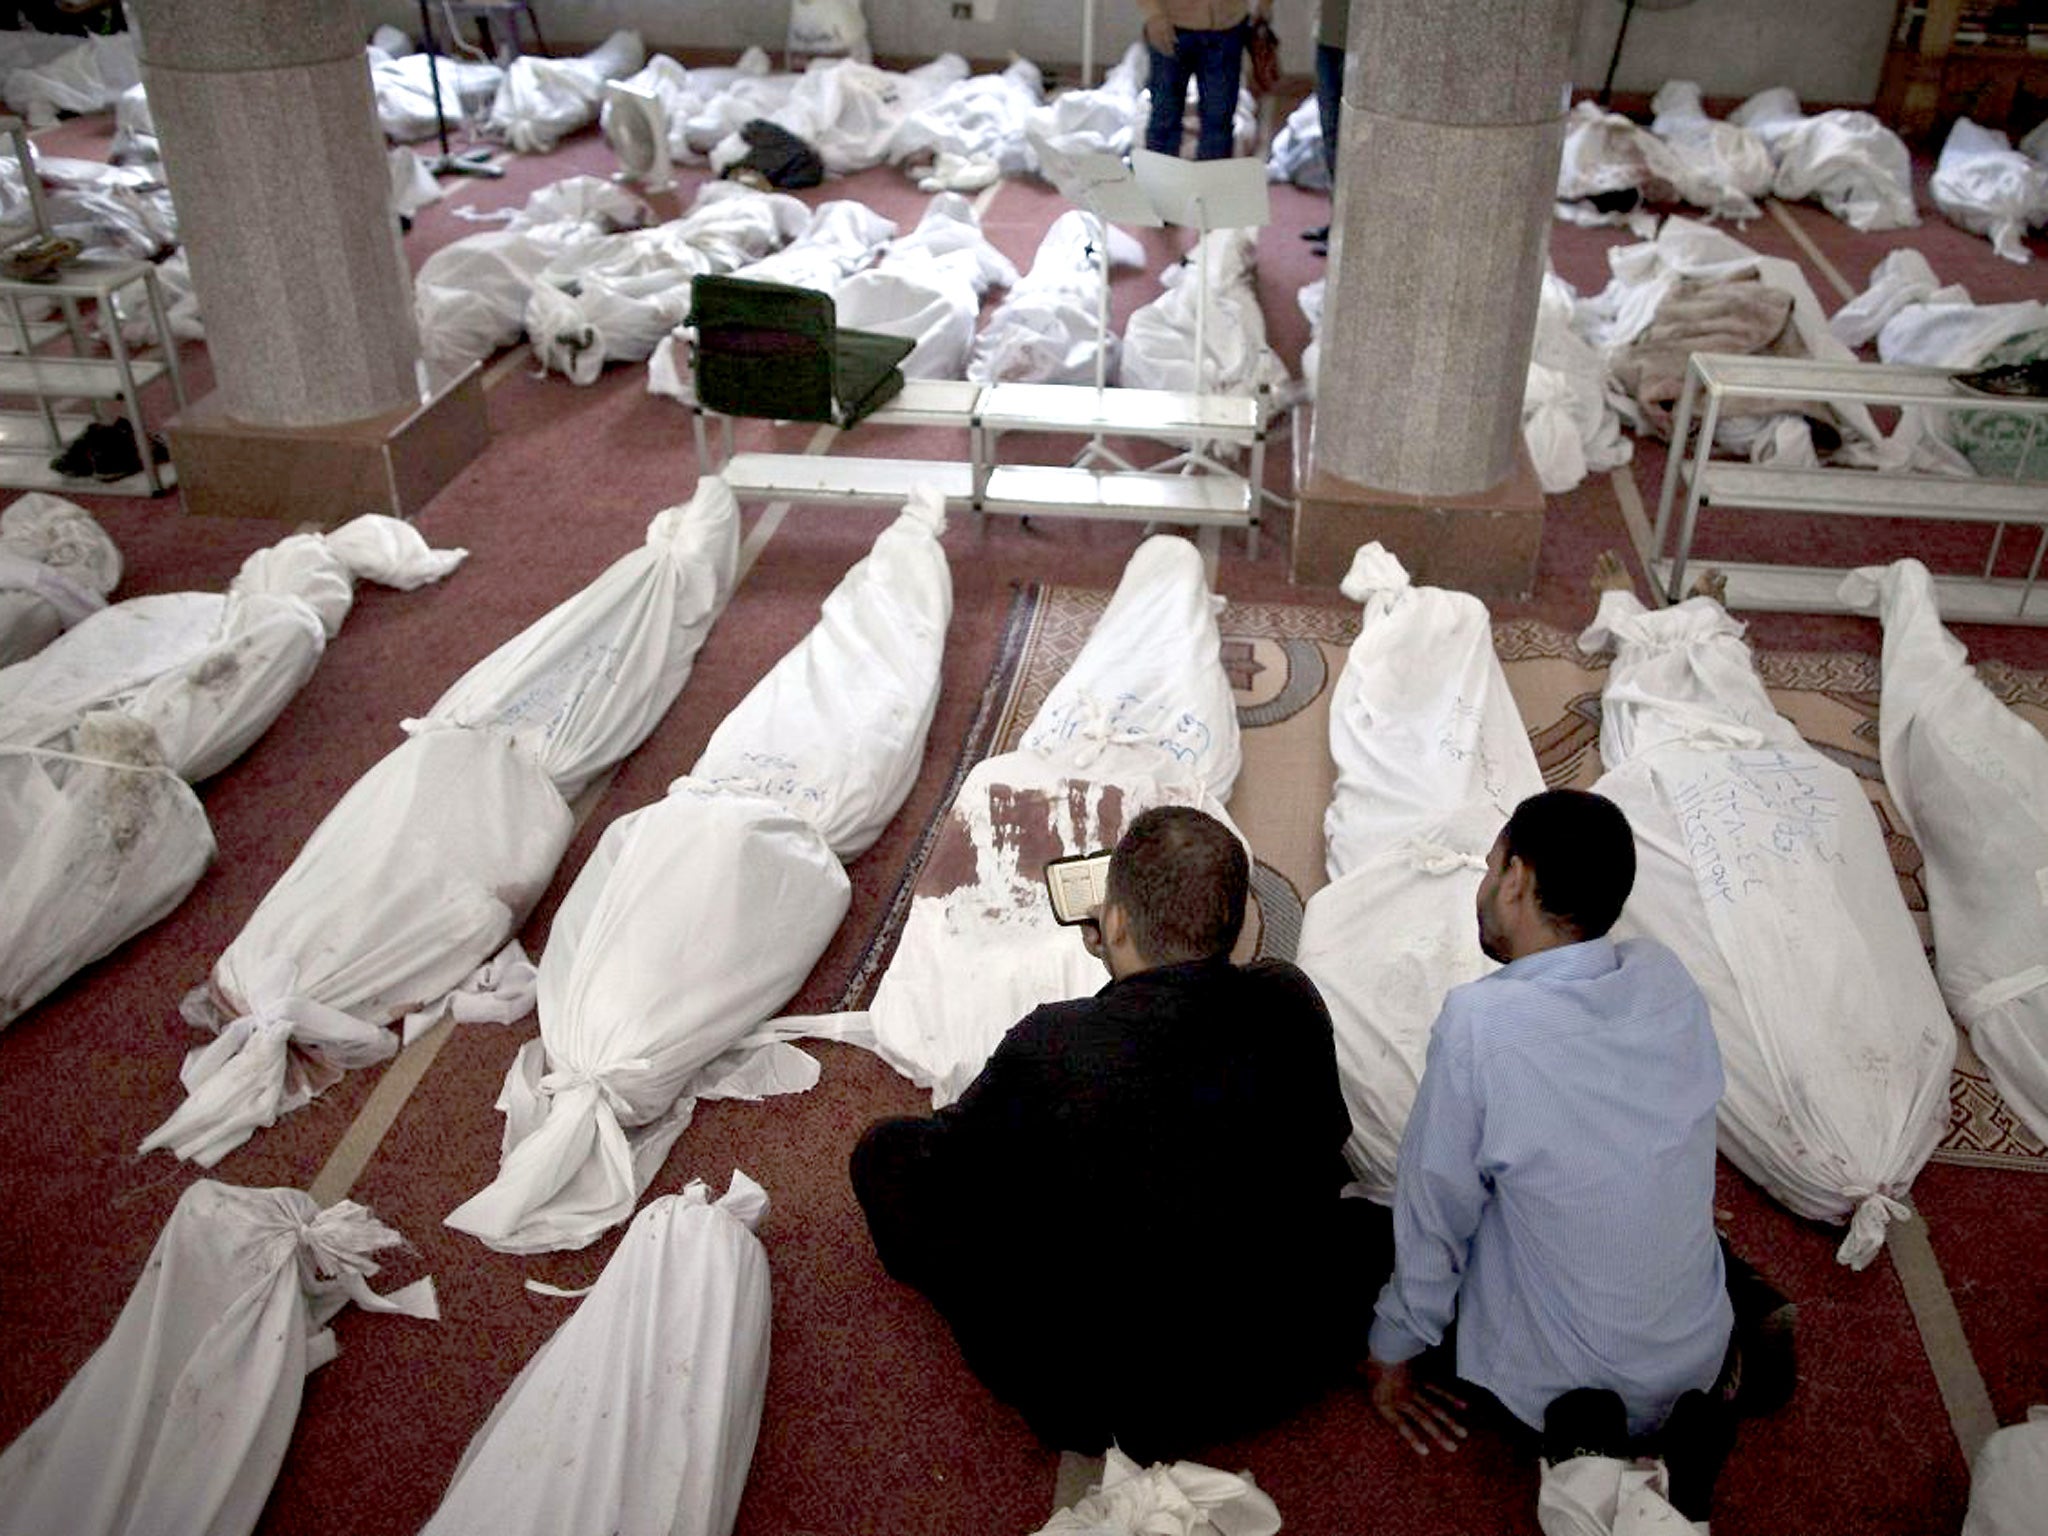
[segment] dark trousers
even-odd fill
[[[1323,157],[1330,176],[1333,199],[1335,192],[1335,172],[1340,124],[1342,86],[1346,57],[1346,48],[1319,43],[1316,52],[1316,92],[1322,137]]]
[[[851,1158],[852,1182],[883,1264],[892,1277],[925,1293],[946,1320],[970,1369],[999,1398],[1017,1408],[1046,1445],[1097,1455],[1113,1440],[1141,1463],[1178,1457],[1277,1421],[1353,1370],[1363,1358],[1372,1305],[1393,1261],[1390,1213],[1365,1201],[1341,1201],[1326,1273],[1314,1279],[1322,1294],[1291,1297],[1296,1304],[1231,1316],[1180,1317],[1185,1305],[1163,1270],[1156,1315],[1120,1316],[1112,1297],[1132,1294],[1125,1265],[1149,1260],[1105,1255],[1088,1238],[1081,1209],[1074,1212],[1072,1274],[1052,1283],[1019,1281],[1010,1253],[986,1245],[988,1211],[949,1174],[939,1129],[927,1119],[877,1121],[862,1137]],[[1019,1250],[1065,1248],[1065,1233],[1007,1234]]]
[[[1150,110],[1145,147],[1160,154],[1179,155],[1182,139],[1182,121],[1189,79],[1194,79],[1198,94],[1199,131],[1196,158],[1202,160],[1229,158],[1233,150],[1232,122],[1240,89],[1246,24],[1219,30],[1179,29],[1171,56],[1150,48]]]

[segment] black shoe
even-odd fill
[[[1314,244],[1327,244],[1331,234],[1330,226],[1326,225],[1305,230],[1300,233],[1300,238]]]
[[[1741,1416],[1761,1416],[1775,1412],[1790,1402],[1796,1379],[1795,1331],[1798,1307],[1746,1263],[1731,1255],[1727,1271],[1728,1288],[1735,1317],[1734,1331],[1717,1396]]]
[[[1629,1452],[1629,1438],[1625,1405],[1615,1391],[1580,1387],[1554,1399],[1545,1410],[1541,1449],[1542,1460],[1553,1466],[1580,1456],[1626,1457]]]
[[[1714,1486],[1733,1445],[1735,1432],[1734,1415],[1726,1405],[1706,1393],[1694,1389],[1679,1396],[1658,1438],[1666,1469],[1669,1501],[1683,1517],[1696,1523],[1708,1521]]]

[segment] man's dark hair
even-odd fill
[[[1632,889],[1637,865],[1632,829],[1620,808],[1603,796],[1575,789],[1554,789],[1522,800],[1502,832],[1504,858],[1519,858],[1534,877],[1536,903],[1551,920],[1583,940],[1600,937],[1612,929]]]
[[[1198,809],[1168,805],[1145,811],[1130,824],[1115,848],[1109,868],[1105,903],[1121,907],[1129,924],[1131,941],[1145,960],[1154,965],[1167,965],[1229,953],[1244,921],[1249,881],[1249,862],[1242,843],[1222,822]]]

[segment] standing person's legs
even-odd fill
[[[1230,158],[1234,148],[1233,121],[1242,82],[1243,54],[1248,25],[1242,22],[1234,27],[1216,31],[1182,32],[1179,37],[1196,45],[1190,50],[1199,101],[1198,160]]]
[[[1190,40],[1202,35],[1182,30],[1177,34],[1175,50],[1170,56],[1148,46],[1150,61],[1149,89],[1150,108],[1146,134],[1146,147],[1156,153],[1178,156],[1183,137],[1182,124],[1189,78]]]
[[[1316,52],[1316,91],[1322,138],[1323,158],[1331,180],[1333,198],[1335,189],[1335,170],[1340,122],[1342,85],[1346,58],[1346,48],[1319,43]]]

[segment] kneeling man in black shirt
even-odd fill
[[[947,1319],[971,1369],[1051,1446],[1097,1454],[1112,1441],[1141,1462],[1175,1457],[1275,1421],[1362,1362],[1372,1297],[1392,1257],[1384,1211],[1342,1197],[1348,1117],[1338,1080],[1330,1019],[1310,980],[1279,961],[1236,967],[1228,958],[1243,923],[1250,875],[1243,844],[1218,820],[1192,808],[1167,807],[1139,815],[1115,849],[1097,922],[1080,930],[1113,978],[1095,997],[1039,1007],[1011,1030],[959,1101],[929,1118],[890,1119],[871,1126],[852,1155],[852,1178],[880,1255],[892,1276],[923,1291]]]

